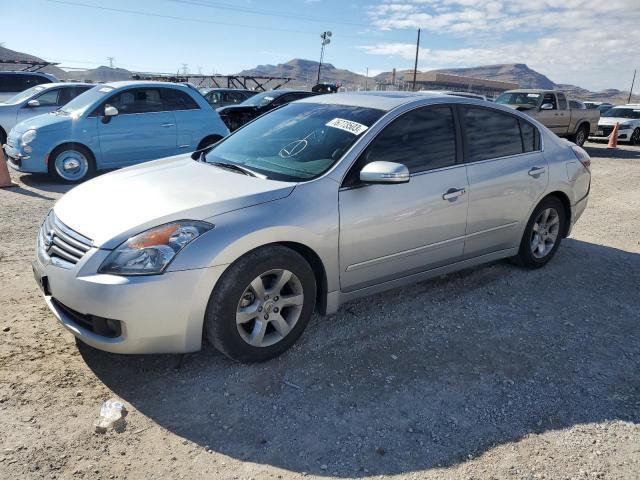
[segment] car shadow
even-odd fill
[[[500,444],[516,441],[529,434],[615,419],[640,422],[640,294],[640,254],[568,239],[550,264],[541,270],[525,270],[504,261],[431,280],[346,304],[333,316],[313,319],[306,333],[290,352],[265,364],[245,365],[232,362],[207,347],[200,353],[185,355],[124,356],[105,353],[80,344],[80,352],[91,369],[117,395],[169,431],[215,451],[242,460],[274,466],[298,472],[345,477],[400,474],[459,463]]]
[[[604,158],[627,159],[640,159],[640,147],[623,146],[615,149],[609,149],[606,147],[606,143],[597,143],[591,142],[583,146],[589,155],[594,158]]]
[[[56,193],[66,193],[76,185],[57,182],[47,175],[43,174],[23,174],[18,177],[18,181],[31,188],[37,189],[40,191]]]

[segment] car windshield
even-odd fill
[[[640,119],[640,109],[624,108],[611,108],[602,113],[601,112],[601,117],[616,117],[621,118]]]
[[[100,100],[110,93],[115,88],[107,86],[101,86],[99,85],[92,88],[79,95],[58,110],[59,113],[66,115],[76,114],[81,115],[89,107],[93,105],[96,101]]]
[[[310,180],[322,174],[335,164],[359,137],[385,113],[381,110],[351,106],[304,103],[292,103],[274,111],[250,123],[222,141],[206,154],[204,160],[208,163],[229,163],[237,165],[270,179],[296,182]]]
[[[507,105],[514,105],[533,108],[537,106],[540,97],[540,93],[514,92],[505,92],[498,97],[495,101],[495,103]]]
[[[264,106],[268,104],[276,98],[282,94],[275,94],[271,91],[267,91],[269,92],[264,92],[257,94],[242,102],[240,105],[247,106],[254,106],[259,107]]]
[[[46,87],[40,86],[34,86],[17,94],[4,102],[6,104],[17,104],[22,102],[28,99],[34,95],[46,89]]]

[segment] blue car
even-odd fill
[[[65,182],[74,183],[83,181],[96,170],[113,169],[205,148],[214,144],[229,133],[227,128],[213,108],[195,88],[185,84],[157,82],[125,81],[99,85],[84,93],[54,112],[34,117],[19,123],[10,131],[5,148],[9,166],[21,172],[48,173]]]

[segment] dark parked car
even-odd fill
[[[317,95],[316,92],[288,90],[274,90],[260,93],[253,96],[240,104],[218,108],[217,111],[223,121],[231,132],[257,117],[275,108],[306,97]]]
[[[254,95],[259,92],[243,89],[221,88],[212,88],[202,92],[207,102],[215,108],[223,107],[229,105],[235,105],[243,102]]]

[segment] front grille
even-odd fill
[[[57,259],[67,265],[75,265],[86,253],[92,246],[93,242],[87,238],[74,231],[59,221],[52,210],[47,216],[44,221],[40,231],[40,243],[41,247],[48,256],[53,259]]]
[[[609,136],[612,132],[614,127],[612,126],[599,126],[598,129],[603,131],[603,136]]]

